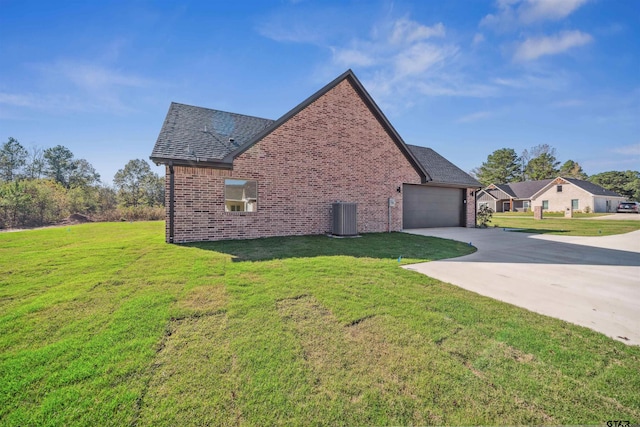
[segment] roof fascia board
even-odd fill
[[[223,160],[223,162],[231,163],[238,156],[277,129],[286,122],[332,89],[345,79],[349,79],[352,84],[372,112],[390,135],[396,144],[419,174],[423,183],[433,180],[420,163],[410,151],[400,136],[357,78],[350,68],[342,74],[306,99],[277,120],[270,126],[258,134],[251,140],[242,146],[228,154]]]
[[[443,187],[452,188],[469,189],[469,188],[476,189],[480,189],[481,187],[474,186],[472,185],[458,184],[439,182],[433,181],[429,181],[421,184],[425,186],[436,187]]]
[[[227,162],[216,160],[205,159],[199,160],[193,160],[177,159],[157,157],[149,157],[156,165],[163,164],[167,165],[171,163],[175,166],[205,167],[210,167],[222,169],[232,169],[233,165]]]

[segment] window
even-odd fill
[[[571,209],[574,210],[578,210],[579,208],[579,199],[572,199],[571,202]]]
[[[230,179],[225,179],[225,212],[253,212],[257,211],[257,181],[252,180]]]
[[[549,206],[549,204],[548,200],[543,200],[542,202],[542,206],[543,210],[548,210]]]
[[[527,201],[523,201],[523,208],[526,209],[530,208],[530,201],[526,200]]]
[[[563,185],[557,185],[556,190],[557,188],[557,192],[561,192],[563,191],[562,186]]]

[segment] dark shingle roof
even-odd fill
[[[517,182],[506,184],[494,184],[494,186],[515,198],[520,199],[531,199],[534,195],[542,190],[556,179],[545,179],[545,180]],[[594,195],[608,196],[613,197],[623,197],[612,191],[606,189],[596,184],[578,179],[559,177]],[[486,187],[483,191],[490,193],[492,190]]]
[[[495,184],[495,188],[496,187],[508,195],[512,197],[517,197],[514,191],[510,188],[509,184]],[[491,191],[493,190],[488,190]]]
[[[511,190],[510,194],[514,194],[515,198],[522,199],[529,199],[536,193],[553,181],[553,179],[547,179],[543,180],[533,181],[516,182],[508,184],[507,185]]]
[[[432,183],[438,183],[468,187],[481,187],[480,183],[462,170],[430,148],[423,147],[407,144],[410,150],[432,179]]]
[[[226,156],[250,140],[275,122],[273,120],[176,103],[172,103],[170,107],[151,156],[152,160],[161,159],[168,160],[172,159],[179,160],[221,161]]]
[[[617,197],[624,197],[619,194],[610,190],[604,188],[596,184],[590,182],[577,179],[573,178],[562,178],[567,181],[588,192],[594,195],[606,196]]]

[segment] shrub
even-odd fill
[[[478,208],[477,213],[477,223],[480,228],[486,228],[491,220],[494,212],[493,209],[483,204]]]
[[[124,221],[140,221],[165,220],[165,208],[161,206],[149,207],[151,206],[139,206],[137,207],[120,207],[92,216],[93,221],[113,222]]]

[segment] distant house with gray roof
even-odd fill
[[[610,212],[615,212],[618,203],[625,200],[625,197],[591,182],[572,178],[558,177],[553,179],[519,182],[504,184],[491,184],[479,192],[476,199],[478,206],[485,205],[491,208],[496,212],[524,212],[532,210],[534,206],[542,206],[544,211],[559,212],[569,209],[576,211],[586,211],[603,213]]]
[[[348,70],[278,119],[272,120],[177,103],[171,104],[150,158],[156,163],[166,165],[166,240],[171,243],[293,235],[324,234],[332,231],[332,210],[335,202],[351,202],[357,205],[357,233],[397,231],[407,228],[452,226],[475,226],[475,193],[482,185],[431,149],[406,144],[353,73]]]

